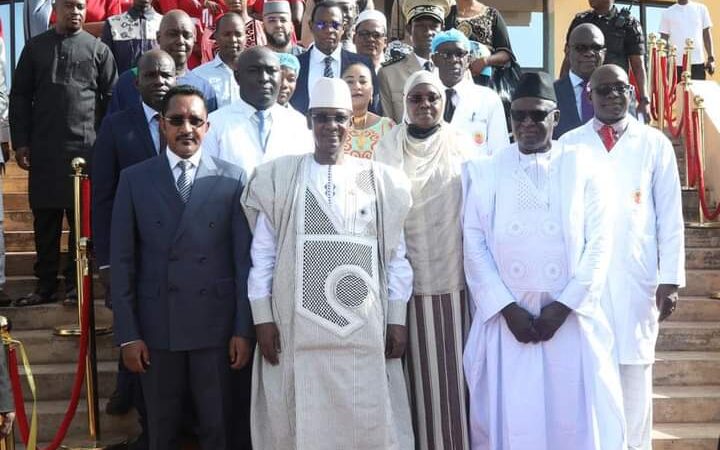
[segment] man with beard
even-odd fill
[[[17,66],[11,89],[9,114],[11,135],[19,167],[29,171],[29,194],[37,256],[34,271],[39,280],[33,293],[16,300],[16,305],[21,306],[52,302],[57,299],[57,290],[63,217],[67,217],[70,227],[70,243],[74,242],[73,196],[71,172],[71,161],[76,157],[88,157],[93,143],[98,119],[103,117],[117,76],[115,64],[110,49],[98,39],[83,30],[86,10],[86,0],[57,0],[54,5],[57,21],[55,27],[33,38],[26,43]],[[65,298],[70,301],[76,300],[74,252],[75,246],[70,244],[70,253],[65,271]]]
[[[356,62],[363,63],[371,69],[374,92],[370,112],[379,112],[379,96],[377,88],[378,85],[372,63],[367,57],[342,49],[341,40],[345,27],[345,20],[341,3],[334,0],[327,0],[313,7],[310,23],[314,41],[312,48],[298,57],[301,65],[301,69],[298,78],[296,93],[291,100],[292,105],[303,114],[307,113],[310,96],[315,83],[322,77],[333,78],[340,78],[345,68]]]
[[[565,50],[570,62],[570,70],[568,75],[557,80],[554,84],[555,91],[558,99],[558,107],[560,111],[560,120],[558,125],[555,129],[553,138],[558,139],[567,132],[585,123],[593,117],[594,112],[590,96],[590,78],[595,70],[602,64],[606,52],[604,36],[599,28],[592,24],[586,23],[578,26],[571,32],[568,44]]]
[[[401,58],[385,62],[378,74],[379,86],[383,115],[391,118],[397,123],[402,123],[404,110],[404,100],[403,89],[405,82],[409,76],[419,70],[434,71],[433,63],[430,59],[431,43],[436,34],[442,31],[446,12],[439,1],[433,0],[406,0],[403,4],[408,20],[406,28],[411,37],[413,52]]]
[[[306,153],[312,151],[312,141],[304,117],[289,109],[277,104],[278,91],[281,81],[281,67],[277,54],[264,47],[254,47],[243,52],[237,60],[235,77],[240,89],[240,99],[228,106],[211,114],[210,119],[213,124],[204,141],[204,151],[208,154],[235,164],[251,174],[257,165],[283,155]]]
[[[278,53],[289,53],[295,56],[302,54],[305,50],[304,48],[291,42],[291,34],[293,29],[293,25],[291,19],[291,7],[287,0],[272,0],[264,3],[262,21],[267,43],[267,47]]]
[[[110,236],[112,208],[120,172],[127,167],[155,156],[164,150],[164,144],[159,127],[161,104],[166,93],[175,83],[175,65],[170,55],[158,48],[144,54],[138,62],[137,86],[143,101],[108,116],[104,120],[93,148],[91,174],[93,182],[92,203],[94,248],[96,260],[105,290],[106,305],[112,309],[110,287]],[[116,388],[106,407],[108,414],[118,415],[125,414],[133,405],[138,412],[142,433],[131,448],[140,450],[148,448],[145,406],[139,379],[136,375],[129,372],[120,358]]]
[[[202,65],[193,70],[194,74],[206,80],[213,88],[217,96],[217,104],[218,108],[231,104],[240,98],[239,88],[234,78],[234,69],[236,60],[245,47],[245,24],[241,15],[233,12],[227,12],[220,17],[214,32],[214,37],[218,47],[218,51],[213,60]]]
[[[488,157],[468,163],[463,170],[464,206],[463,232],[465,276],[476,309],[464,353],[464,365],[470,396],[471,447],[484,450],[623,450],[625,439],[620,382],[613,356],[613,334],[600,303],[610,260],[612,218],[602,166],[587,147],[562,145],[550,139],[559,117],[551,76],[542,72],[522,74],[511,104],[512,127],[516,143]]]
[[[386,18],[382,12],[375,10],[366,10],[359,14],[356,22],[353,40],[358,54],[368,57],[373,63],[375,74],[379,71],[384,58],[385,50],[387,44],[386,25]]]
[[[109,17],[104,24],[101,37],[103,41],[112,51],[116,61],[118,73],[122,73],[134,67],[142,54],[156,47],[157,43],[156,37],[162,17],[153,7],[150,0],[133,0],[132,7],[125,13]]]
[[[253,448],[267,450],[379,449],[388,450],[411,450],[414,443],[407,392],[400,359],[405,352],[407,303],[412,290],[412,270],[405,255],[403,227],[410,205],[410,185],[402,173],[374,161],[346,156],[343,149],[352,115],[352,101],[348,85],[341,79],[321,78],[314,87],[308,121],[313,130],[314,154],[285,156],[257,167],[243,195],[243,206],[254,229],[251,273],[248,280],[248,291],[258,343],[253,366],[253,397],[251,417]]]
[[[596,69],[591,78],[594,119],[563,136],[560,142],[570,144],[585,144],[607,167],[608,175],[605,187],[614,205],[614,222],[604,231],[613,237],[614,245],[602,304],[613,328],[627,424],[628,450],[647,450],[651,448],[652,416],[652,374],[659,323],[671,315],[676,308],[678,291],[685,283],[684,226],[678,168],[672,143],[663,133],[634,119],[628,112],[631,92],[627,73],[617,65],[606,65]]]
[[[443,118],[471,139],[476,151],[475,156],[490,155],[507,146],[509,142],[503,105],[501,99],[492,89],[475,84],[470,77],[466,76],[469,63],[468,57],[470,48],[470,43],[466,36],[458,30],[453,29],[437,34],[432,41],[432,61],[437,68],[439,77],[445,88],[446,100]]]
[[[172,10],[163,15],[157,35],[157,41],[160,48],[168,53],[173,58],[175,65],[177,84],[181,85],[185,84],[195,87],[203,93],[210,113],[217,108],[217,100],[215,92],[211,85],[204,79],[190,71],[187,64],[189,55],[192,51],[196,38],[196,28],[188,14],[180,10]],[[136,72],[132,69],[121,74],[113,91],[113,96],[108,113],[112,113],[123,110],[132,105],[139,103],[141,98],[135,83]]]

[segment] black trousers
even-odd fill
[[[69,254],[68,260],[63,272],[65,279],[65,290],[68,291],[76,286],[75,246],[75,236],[73,210],[69,209],[33,209],[33,224],[35,245],[37,254],[34,270],[35,275],[39,280],[35,291],[45,295],[56,293],[58,282],[57,278],[60,267],[60,248],[63,217],[66,217],[70,227]]]
[[[690,67],[691,79],[696,80],[706,80],[706,73],[704,64],[692,64]],[[678,65],[677,72],[677,77],[678,82],[682,82],[682,67]]]

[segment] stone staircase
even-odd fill
[[[681,299],[676,313],[661,326],[654,376],[654,403],[655,423],[653,438],[655,450],[720,450],[720,300],[709,299],[708,293],[720,292],[720,228],[687,228],[686,232],[687,272],[688,286],[681,291]],[[69,398],[77,354],[77,339],[52,336],[54,326],[75,323],[77,316],[76,309],[54,304],[23,308],[0,308],[0,314],[9,317],[14,325],[13,336],[24,342],[31,362],[37,385],[39,421],[39,442],[47,442],[51,440],[60,423]],[[32,219],[27,200],[27,176],[14,163],[10,163],[3,184],[3,197],[5,204],[5,234],[7,253],[6,269],[8,277],[6,290],[13,298],[27,293],[35,286],[32,271],[34,252]],[[98,389],[101,400],[101,426],[104,434],[131,436],[138,432],[133,413],[123,418],[104,415],[104,404],[114,387],[118,350],[112,346],[111,336],[100,336],[98,340]],[[87,438],[87,422],[86,405],[82,400],[69,433],[69,440]],[[687,220],[697,220],[697,192],[683,192],[684,210]],[[99,324],[109,324],[112,314],[96,299],[96,313]],[[29,390],[25,385],[24,393],[28,415],[31,407]],[[96,295],[102,295],[102,288],[96,283]],[[63,240],[63,248],[67,249],[67,231]],[[684,165],[680,159],[681,172]]]
[[[52,440],[61,422],[68,404],[77,363],[78,337],[55,337],[52,330],[59,325],[77,324],[77,307],[67,307],[58,303],[24,308],[0,308],[0,314],[9,318],[13,324],[12,336],[24,343],[30,361],[37,388],[38,442],[47,443]],[[35,259],[32,220],[27,197],[27,174],[12,162],[7,165],[7,173],[3,180],[4,220],[5,230],[7,283],[4,290],[13,298],[26,294],[34,289],[33,264]],[[135,435],[138,431],[134,413],[121,417],[108,416],[104,412],[104,405],[114,389],[117,367],[118,349],[114,347],[111,336],[100,336],[97,340],[98,380],[98,391],[100,399],[100,420],[102,436],[126,437]],[[88,440],[87,406],[84,390],[65,442],[80,442]],[[111,313],[100,299],[95,301],[96,322],[106,326],[112,322]],[[32,408],[30,391],[23,375],[24,393],[28,418]],[[65,230],[62,242],[62,252],[67,251],[69,233]],[[102,298],[103,288],[96,281],[95,295]],[[16,427],[16,442],[21,442]],[[68,259],[65,252],[63,261]]]

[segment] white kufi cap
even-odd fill
[[[385,15],[381,12],[377,10],[372,9],[370,10],[366,10],[360,13],[357,17],[355,27],[357,27],[361,23],[365,21],[372,20],[377,21],[385,30],[387,27],[387,20]]]
[[[312,90],[310,98],[309,109],[318,108],[339,108],[348,110],[352,110],[352,100],[350,90],[347,84],[344,80],[336,78],[329,78],[323,77],[316,82]]]

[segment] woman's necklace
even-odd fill
[[[364,150],[366,142],[366,136],[364,132],[366,125],[368,116],[368,112],[365,112],[361,118],[354,116],[352,121],[353,127],[357,132],[358,145],[359,149]]]

